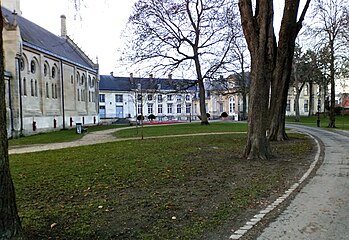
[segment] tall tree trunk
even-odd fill
[[[197,76],[199,88],[199,97],[200,109],[201,125],[209,125],[208,119],[206,113],[207,113],[206,110],[205,92],[205,88],[202,74],[201,70],[201,66],[198,58],[199,57],[195,58],[195,63]],[[195,55],[198,56],[197,51]]]
[[[270,110],[269,112],[270,116],[268,138],[272,141],[282,141],[288,139],[285,129],[285,125],[287,97],[289,87],[292,68],[292,62],[294,54],[295,40],[299,31],[301,26],[299,22],[297,22],[297,17],[299,5],[299,0],[295,0],[293,1],[285,1],[285,9],[282,20],[279,36],[276,61],[271,88]]]
[[[6,117],[5,85],[4,74],[4,61],[3,40],[2,36],[3,26],[3,18],[1,8],[0,11],[0,51],[1,49],[0,58],[0,126],[0,240],[20,239],[24,239],[20,220],[18,216],[15,195],[15,191],[10,172],[8,150],[7,130]]]
[[[313,90],[314,92],[313,87],[314,89],[313,84],[313,83],[311,80],[309,83],[309,87],[308,91],[309,95],[309,111],[308,116],[313,116],[314,114],[314,95]]]
[[[240,0],[239,5],[243,29],[250,53],[251,57],[251,83],[249,95],[248,128],[248,136],[247,143],[245,148],[244,155],[247,159],[269,159],[271,152],[270,145],[266,135],[268,116],[269,93],[270,83],[272,76],[272,70],[274,62],[275,39],[273,25],[273,5],[272,1],[264,0],[257,1],[255,16],[253,16],[252,3],[251,1]]]
[[[330,79],[331,83],[330,98],[330,103],[329,122],[328,127],[331,128],[336,128],[335,119],[335,68],[334,63],[335,65],[334,46],[334,40],[330,40]]]
[[[295,98],[295,122],[299,122],[300,120],[300,111],[299,102],[300,96],[300,92],[301,91],[297,90]]]

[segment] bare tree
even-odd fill
[[[299,98],[304,86],[308,86],[307,90],[309,95],[309,115],[313,115],[313,111],[312,111],[314,104],[313,88],[313,84],[320,84],[323,77],[322,73],[318,66],[317,58],[316,53],[311,50],[307,50],[304,54],[299,46],[296,46],[295,53],[293,61],[293,68],[291,80],[291,84],[295,89],[296,93],[295,100],[295,108],[296,116],[295,121],[298,122],[300,121]]]
[[[345,0],[315,0],[314,13],[315,19],[311,27],[311,30],[313,38],[318,39],[321,46],[327,48],[329,53],[329,76],[331,88],[330,91],[330,114],[328,127],[332,128],[336,128],[335,119],[335,77],[339,68],[338,60],[343,51],[347,50],[347,43],[344,36],[348,36],[349,1]]]
[[[228,12],[231,6],[229,0],[139,0],[135,5],[134,12],[129,19],[129,26],[130,26],[128,39],[130,44],[125,51],[125,59],[130,61],[136,66],[141,66],[151,72],[161,72],[160,75],[171,73],[184,73],[190,76],[192,72],[196,77],[199,90],[201,123],[208,124],[205,106],[205,91],[204,80],[213,77],[225,63],[225,60],[231,46],[232,36],[231,28],[229,28],[228,21],[231,16]]]
[[[22,229],[20,220],[18,214],[16,202],[15,191],[10,172],[9,160],[8,151],[8,146],[6,116],[5,86],[4,67],[3,34],[2,36],[3,28],[3,20],[2,9],[0,9],[0,30],[1,28],[0,37],[0,105],[0,151],[0,239],[4,240],[11,239],[24,239],[24,234]]]
[[[285,112],[287,103],[287,99],[295,41],[297,35],[302,25],[304,17],[309,5],[310,0],[307,1],[305,6],[299,19],[297,20],[299,5],[299,0],[285,1],[284,11],[280,30],[278,44],[275,36],[273,24],[273,1],[263,0],[257,1],[253,4],[251,0],[239,0],[239,5],[243,30],[246,38],[251,57],[251,80],[249,100],[249,111],[248,126],[249,124],[248,138],[244,154],[249,159],[267,159],[271,156],[270,146],[266,134],[269,127],[269,139],[285,139]],[[269,103],[269,91],[271,88],[270,109],[268,109]]]

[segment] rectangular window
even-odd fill
[[[164,105],[160,104],[158,106],[158,114],[162,114],[163,112],[163,106]]]
[[[137,100],[140,101],[142,101],[142,95],[140,94],[137,95]]]
[[[304,112],[308,112],[309,111],[308,108],[308,100],[304,100]]]
[[[27,94],[27,87],[26,78],[24,78],[23,81],[23,87],[22,85],[23,89],[23,95],[26,96]]]
[[[147,97],[148,101],[152,101],[153,99],[153,95],[149,94]]]
[[[291,102],[292,101],[288,100],[287,101],[286,111],[290,111]]]
[[[142,114],[142,106],[143,105],[139,104],[137,106],[137,112],[138,114]]]
[[[150,103],[148,105],[148,114],[152,114],[153,112],[153,105],[154,104]]]
[[[172,101],[172,95],[168,95],[167,98],[168,101]]]
[[[167,105],[167,112],[168,114],[172,114],[173,110],[172,112],[173,105],[174,104],[170,103],[168,104]]]
[[[191,113],[191,104],[186,104],[186,113],[189,114]]]
[[[160,93],[158,96],[158,101],[160,104],[163,100],[163,97]]]
[[[105,102],[105,94],[99,94],[99,102]],[[78,92],[79,93],[79,92]],[[79,94],[78,94],[79,95]],[[79,97],[80,98],[80,97]]]
[[[46,85],[46,97],[49,98],[49,86],[47,82]]]
[[[182,105],[181,104],[177,104],[177,113],[179,113],[179,115],[182,111]]]
[[[187,94],[185,99],[187,100],[185,101],[190,101],[190,95]]]
[[[34,83],[32,79],[31,82],[31,96],[34,96]]]
[[[35,88],[34,91],[35,89],[34,94],[37,98],[38,94],[38,87],[37,80],[35,80]]]
[[[219,103],[219,109],[220,113],[224,112],[224,107],[223,103]]]
[[[115,102],[118,103],[122,103],[123,101],[123,95],[119,94],[116,94],[115,97]]]
[[[181,95],[177,95],[177,102],[181,102],[182,100],[182,96]]]

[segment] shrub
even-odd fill
[[[221,115],[221,117],[225,118],[229,116],[228,115],[226,112],[222,112]]]
[[[137,118],[138,121],[144,120],[144,116],[142,115],[138,115]]]
[[[154,114],[150,114],[148,117],[149,120],[155,120],[156,116]]]

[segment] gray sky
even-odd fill
[[[74,8],[74,4],[72,0],[21,0],[21,6],[22,16],[37,24],[55,34],[60,36],[60,17],[63,13],[67,18],[67,30],[68,34],[83,51],[96,63],[96,56],[100,65],[100,74],[108,74],[112,71],[117,72],[122,72],[122,69],[117,68],[117,48],[121,47],[120,35],[132,10],[132,6],[137,0],[84,0],[84,4],[78,13]]]
[[[96,63],[97,56],[100,67],[100,74],[108,74],[112,71],[118,74],[128,75],[124,68],[117,65],[117,60],[120,56],[118,54],[117,49],[122,47],[122,43],[120,37],[121,32],[124,28],[128,18],[131,13],[133,4],[138,0],[83,0],[83,5],[78,13],[75,9],[73,0],[21,0],[21,8],[23,16],[28,19],[57,35],[60,35],[60,17],[63,13],[67,18],[67,30],[68,34],[83,51]],[[281,19],[284,1],[278,1],[275,1],[275,27],[277,32]],[[304,4],[305,0],[300,1]]]

